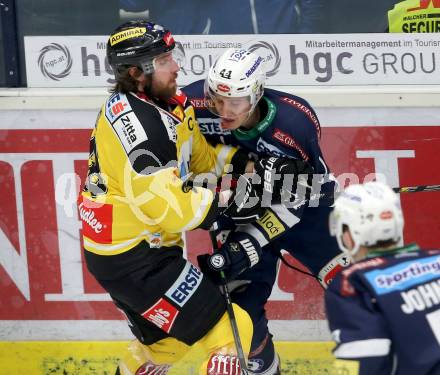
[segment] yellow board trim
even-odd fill
[[[35,375],[57,374],[80,375],[114,375],[119,356],[126,349],[128,342],[119,341],[99,342],[75,342],[71,341],[53,342],[43,342],[39,341],[27,342],[8,342],[2,341],[0,345],[0,352],[1,374],[20,375],[24,374]],[[356,364],[351,361],[338,361],[334,364],[334,359],[331,353],[334,344],[329,342],[276,342],[275,347],[281,358],[283,374],[339,374],[350,375],[355,373]]]

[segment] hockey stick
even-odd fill
[[[418,185],[420,186],[404,187],[398,187],[392,188],[394,192],[399,193],[421,192],[440,191],[440,185]]]
[[[440,191],[440,185],[417,185],[419,186],[397,187],[391,189],[396,193],[406,193],[427,192]],[[343,193],[343,191],[331,191],[323,193],[313,194],[306,201],[313,201],[323,199],[336,199],[339,195]]]
[[[236,347],[237,353],[242,375],[248,375],[247,366],[246,361],[241,342],[238,328],[233,308],[230,294],[225,275],[223,271],[219,271],[222,283],[222,287],[226,302],[226,306]],[[220,250],[219,249],[216,235],[218,227],[217,222],[214,222],[209,232],[212,244],[214,251]]]

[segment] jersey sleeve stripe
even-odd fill
[[[290,228],[292,227],[300,221],[300,217],[299,217],[294,214],[287,208],[284,205],[280,204],[275,204],[271,206],[272,211],[273,211],[283,224]]]
[[[345,343],[341,344],[334,350],[333,354],[338,358],[358,358],[371,357],[386,356],[390,351],[391,343],[391,339],[369,339],[367,340],[362,340]]]
[[[261,230],[252,223],[244,226],[241,226],[237,228],[237,232],[242,232],[246,233],[250,235],[256,240],[257,240],[261,247],[262,247],[269,243],[268,239],[266,237],[263,233],[263,232],[262,228]]]
[[[138,236],[130,240],[111,245],[99,244],[84,237],[83,242],[84,240],[84,246],[87,250],[97,254],[106,255],[114,255],[118,253],[123,252],[133,247],[143,239],[147,236],[151,234],[150,232],[146,230],[138,235]]]

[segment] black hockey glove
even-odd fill
[[[314,171],[312,166],[308,163],[302,160],[286,158],[270,157],[266,158],[262,158],[254,164],[255,172],[261,179],[260,187],[262,191],[263,201],[261,206],[267,207],[274,203],[278,203],[282,200],[286,199],[290,201],[290,196],[300,194],[307,200],[310,194],[312,177]]]
[[[223,205],[224,209],[221,214],[233,220],[236,225],[245,224],[257,220],[264,214],[265,210],[261,206],[261,192],[257,184],[253,184],[250,178],[248,178],[244,175],[229,175],[229,177],[223,178],[220,187],[220,204]]]
[[[218,251],[213,254],[204,254],[197,256],[197,261],[202,272],[212,281],[218,285],[222,282],[219,271],[223,271],[227,282],[232,280],[241,273],[259,262],[261,255],[261,248],[257,241],[246,233],[240,232],[232,232]]]

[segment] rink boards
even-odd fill
[[[0,128],[0,244],[0,287],[2,299],[0,307],[0,362],[8,374],[22,374],[25,368],[28,373],[35,374],[91,374],[91,366],[101,375],[114,366],[120,351],[131,336],[122,315],[114,308],[109,298],[88,273],[82,260],[80,225],[75,204],[79,184],[77,176],[85,176],[88,153],[88,139],[98,111],[72,103],[69,108],[58,108],[55,98],[42,96],[23,100],[24,110],[19,97],[9,106],[2,106]],[[356,103],[347,96],[347,105],[316,107],[322,126],[322,146],[326,160],[341,184],[362,182],[380,173],[393,187],[440,183],[440,126],[439,109],[431,105],[438,102],[425,93],[423,105],[416,94],[390,97],[389,105],[380,104],[381,96],[358,94]],[[318,374],[331,364],[331,338],[327,328],[321,288],[313,280],[281,265],[267,310],[285,368],[300,374]],[[404,231],[405,242],[417,241],[424,247],[438,247],[436,214],[440,209],[439,192],[400,195],[407,221]],[[209,238],[203,231],[196,231],[186,236],[186,252],[190,260],[210,248]],[[26,109],[26,101],[34,104]]]

